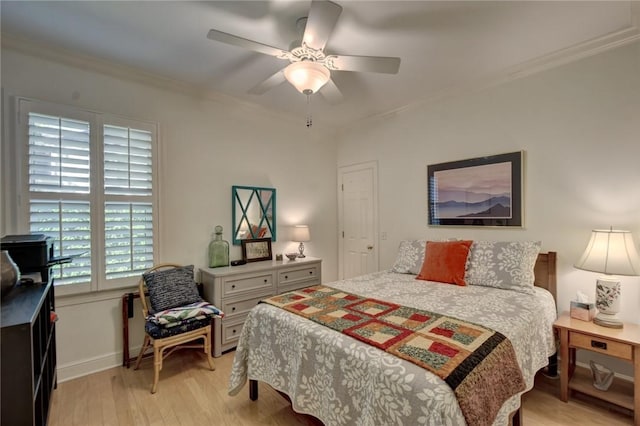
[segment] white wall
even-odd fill
[[[242,185],[272,187],[277,189],[277,241],[273,247],[274,253],[296,250],[297,244],[289,241],[289,225],[304,223],[310,225],[312,241],[306,244],[306,254],[323,258],[323,276],[326,281],[337,278],[336,231],[336,138],[306,128],[304,118],[288,120],[258,108],[227,101],[219,101],[183,94],[134,81],[141,77],[117,78],[107,74],[38,57],[38,48],[27,54],[2,47],[2,88],[5,96],[21,96],[86,108],[159,123],[160,147],[159,213],[160,225],[159,261],[195,264],[196,268],[207,266],[207,246],[216,224],[224,226],[224,239],[231,241],[231,185]],[[121,335],[120,292],[101,295],[100,300],[90,298],[58,298],[58,362],[60,380],[119,364],[122,350]],[[29,231],[15,228],[10,204],[15,196],[14,189],[3,184],[2,235]],[[136,310],[137,320],[132,322],[132,346],[139,346],[142,337],[140,311]],[[239,246],[231,247],[231,259],[241,258]],[[13,126],[12,117],[5,113],[3,126]],[[12,140],[3,139],[3,143],[11,144]],[[95,64],[87,62],[88,67],[95,68]]]
[[[568,310],[570,301],[578,289],[594,297],[596,274],[577,270],[572,266],[586,246],[591,229],[612,227],[632,230],[637,244],[640,240],[640,42],[538,74],[488,89],[438,102],[400,113],[390,118],[352,128],[342,135],[338,155],[338,166],[377,159],[379,167],[380,232],[386,232],[388,239],[380,242],[380,267],[385,268],[392,266],[399,241],[403,239],[452,237],[494,240],[543,240],[543,251],[558,251],[558,311]],[[524,229],[436,228],[427,226],[427,165],[520,150],[525,150],[525,225]],[[640,324],[640,277],[624,277],[622,285],[622,318]]]
[[[206,246],[216,223],[225,226],[225,239],[230,239],[230,186],[235,184],[277,187],[279,237],[274,251],[283,251],[296,246],[286,240],[286,224],[310,223],[313,241],[307,244],[307,254],[323,258],[323,280],[330,281],[337,277],[336,167],[371,160],[379,161],[380,232],[386,232],[388,239],[380,242],[380,266],[385,269],[392,264],[399,241],[406,238],[439,238],[448,236],[482,239],[542,239],[544,249],[559,252],[558,310],[566,310],[577,289],[593,295],[596,274],[575,270],[572,266],[588,240],[591,229],[611,226],[633,230],[637,242],[640,236],[640,48],[639,42],[549,71],[472,94],[457,97],[403,112],[378,122],[360,123],[342,134],[339,148],[331,136],[308,131],[304,126],[252,108],[190,96],[9,50],[2,49],[2,87],[5,93],[84,107],[160,123],[161,143],[160,222],[161,235],[160,261],[194,262],[197,267],[206,265]],[[428,164],[520,150],[525,150],[525,225],[523,229],[433,228],[427,227],[426,168]],[[58,346],[59,376],[63,379],[119,364],[121,353],[120,294],[95,301],[80,299],[59,300]],[[623,318],[640,324],[640,277],[624,277],[622,295]],[[139,310],[132,324],[132,342],[141,341]],[[12,198],[3,185],[3,216],[7,216],[6,202]],[[9,228],[3,219],[2,234],[19,231]],[[230,257],[241,257],[237,247]]]

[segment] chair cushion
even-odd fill
[[[187,305],[164,310],[148,316],[148,320],[157,324],[168,328],[176,326],[183,322],[193,319],[199,319],[215,317],[223,317],[224,313],[215,306],[203,301]]]
[[[149,292],[149,299],[153,313],[176,307],[202,301],[197,289],[197,286],[193,278],[193,265],[149,272],[142,275]]]
[[[211,324],[211,318],[207,317],[202,319],[193,318],[185,321],[173,327],[165,327],[154,322],[147,320],[145,323],[145,332],[154,339],[160,339],[180,334],[207,326]]]
[[[154,339],[162,338],[172,336],[197,329],[209,325],[212,317],[223,317],[224,313],[216,307],[204,301],[165,310],[147,316],[145,324],[145,331]]]

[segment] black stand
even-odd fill
[[[250,399],[255,402],[258,398],[258,384],[257,380],[254,380],[250,379],[249,382],[249,389]]]
[[[558,371],[558,359],[557,352],[548,358],[548,366],[546,372],[542,373],[547,377],[550,378],[555,379],[559,378]]]

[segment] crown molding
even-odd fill
[[[95,57],[74,52],[52,45],[37,42],[10,34],[1,32],[1,43],[2,49],[14,50],[19,53],[28,55],[80,69],[105,75],[122,80],[128,81],[196,98],[200,100],[204,99],[221,104],[234,107],[252,114],[256,113],[268,118],[295,125],[303,125],[303,119],[299,117],[272,110],[257,104],[240,100],[234,97],[197,85],[165,77],[136,68],[130,67]],[[313,130],[329,133],[332,129],[315,126]]]
[[[427,97],[388,111],[365,117],[350,124],[352,125],[364,125],[368,123],[389,119],[391,117],[423,107],[445,99],[483,90],[567,64],[617,48],[640,40],[640,1],[630,1],[630,21],[628,27],[545,55],[516,65],[505,69],[489,77],[476,80],[467,84],[456,85],[437,91]]]

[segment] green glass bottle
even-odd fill
[[[222,226],[218,225],[215,228],[215,235],[214,239],[210,242],[209,247],[209,267],[214,268],[214,267],[229,266],[229,243],[222,239],[222,234],[223,230]]]

